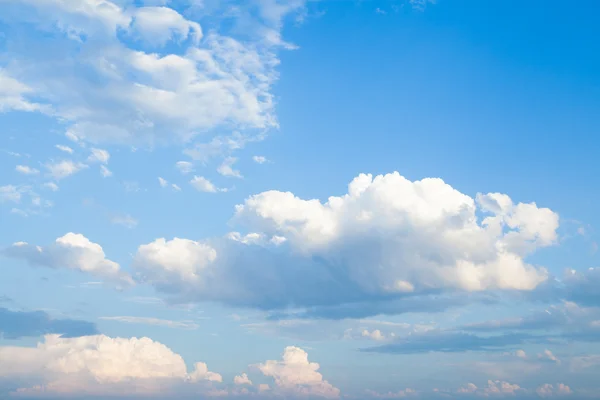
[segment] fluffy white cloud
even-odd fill
[[[234,377],[234,384],[237,385],[252,385],[252,381],[249,378],[246,373],[241,373],[243,374]]]
[[[55,243],[45,247],[31,245],[25,242],[18,242],[3,250],[5,255],[26,260],[29,264],[53,268],[63,268],[76,270],[100,277],[121,285],[129,285],[133,283],[131,277],[120,269],[119,264],[106,258],[104,251],[100,245],[92,242],[83,235],[74,233],[69,233],[56,239]]]
[[[488,380],[486,386],[482,388],[478,388],[474,383],[470,383],[460,388],[455,392],[458,394],[472,394],[487,397],[505,396],[507,395],[512,396],[520,392],[525,392],[519,385],[510,383],[505,381],[495,380]]]
[[[570,387],[564,384],[560,383],[555,387],[551,384],[544,384],[540,386],[536,389],[536,393],[541,397],[546,397],[561,396],[568,395],[572,394]]]
[[[147,338],[113,338],[102,335],[73,338],[62,338],[56,335],[49,335],[35,347],[0,347],[0,377],[31,384],[18,390],[18,394],[35,397],[37,395],[115,395],[124,396],[138,394],[155,394],[179,389],[183,386],[197,383],[222,380],[219,374],[208,371],[205,363],[197,363],[194,370],[188,373],[184,359],[164,345]]]
[[[15,168],[16,171],[22,174],[29,175],[34,175],[39,174],[39,170],[36,169],[28,166],[22,165],[17,165]]]
[[[146,245],[140,246],[134,258],[134,265],[138,274],[142,275],[142,279],[160,285],[164,282],[181,283],[190,282],[194,285],[202,285],[204,280],[203,271],[217,256],[216,250],[205,244],[185,239],[176,238],[170,241],[162,238]]]
[[[56,180],[60,180],[65,178],[78,172],[87,167],[88,166],[82,163],[77,163],[70,160],[61,160],[63,161],[53,162],[45,165],[46,169],[47,169],[50,176]]]
[[[318,363],[309,362],[307,353],[299,347],[289,346],[284,349],[282,360],[269,360],[262,364],[257,365],[257,368],[266,376],[272,377],[275,381],[275,390],[285,395],[291,395],[316,396],[330,398],[339,398],[340,390],[328,383],[318,371],[320,367]]]
[[[192,1],[181,3],[178,11],[167,2],[155,2],[145,5],[117,0],[85,0],[74,2],[59,0],[5,0],[15,12],[3,20],[10,34],[22,42],[22,46],[12,48],[4,56],[13,60],[0,74],[0,110],[19,110],[44,112],[69,123],[67,136],[74,140],[120,143],[141,142],[154,145],[164,142],[181,142],[220,127],[260,131],[277,126],[270,87],[277,78],[278,50],[292,47],[281,41],[280,32],[284,16],[302,9],[304,1],[278,2],[254,2],[247,8],[231,13],[230,4],[220,4],[220,13],[198,13]],[[62,51],[30,52],[27,44],[38,40],[47,30],[52,34],[44,34],[44,47]],[[231,28],[231,19],[221,26],[222,16],[227,11],[234,24],[244,25],[243,37],[235,38],[240,30]],[[211,32],[203,36],[200,21],[211,26]],[[49,104],[40,104],[31,99],[43,99]],[[174,44],[178,50],[174,52],[168,44]]]
[[[199,24],[186,19],[176,11],[167,7],[142,7],[134,11],[131,26],[131,30],[145,40],[154,45],[163,46],[168,42],[175,39],[184,39],[191,35],[196,45],[202,37],[202,30]]]
[[[475,199],[459,192],[441,180],[430,178],[412,182],[396,173],[374,177],[362,173],[350,183],[347,195],[329,198],[327,202],[301,199],[288,192],[268,191],[252,196],[236,208],[234,221],[248,230],[250,234],[231,233],[228,240],[216,239],[202,242],[215,251],[212,260],[203,259],[201,267],[185,264],[186,259],[173,255],[178,261],[176,271],[166,258],[153,264],[152,273],[146,277],[158,287],[166,287],[195,298],[258,305],[266,307],[321,305],[334,299],[336,304],[373,299],[390,299],[419,295],[435,290],[478,292],[488,290],[533,290],[548,278],[547,270],[527,264],[524,257],[535,249],[555,244],[558,214],[532,204],[514,204],[507,196],[495,194],[479,195]],[[212,191],[218,190],[200,177],[195,177],[197,188]],[[194,279],[180,279],[194,270]]]

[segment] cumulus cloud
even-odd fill
[[[316,396],[330,398],[339,398],[340,390],[328,383],[318,371],[320,367],[318,363],[309,362],[307,353],[300,348],[288,345],[285,349],[281,360],[269,360],[256,366],[265,376],[272,377],[275,381],[275,390],[279,392],[283,395],[291,395]]]
[[[80,271],[99,277],[120,285],[129,285],[133,283],[130,276],[121,270],[119,264],[106,258],[104,251],[100,245],[91,241],[83,235],[74,233],[68,233],[56,239],[53,244],[43,247],[32,245],[25,242],[18,242],[3,250],[3,254],[10,257],[22,259],[33,265],[54,268],[62,268]]]
[[[16,394],[35,397],[44,395],[65,396],[73,395],[122,396],[171,392],[175,390],[185,390],[186,386],[192,386],[198,389],[199,385],[222,380],[219,374],[209,371],[204,363],[196,363],[194,370],[188,372],[183,358],[164,345],[147,338],[112,338],[104,335],[88,336],[76,338],[63,338],[56,335],[48,335],[35,347],[0,347],[0,378],[8,379],[28,384],[16,390]]]
[[[246,373],[241,373],[243,374],[234,377],[234,384],[237,385],[252,385],[252,382],[248,377]]]
[[[534,204],[514,204],[508,196],[495,194],[479,195],[474,199],[457,191],[440,179],[429,178],[412,182],[397,173],[375,176],[361,174],[351,182],[346,195],[330,197],[327,202],[301,199],[288,192],[268,191],[250,197],[236,208],[233,222],[247,229],[247,234],[235,233],[224,239],[201,240],[214,256],[198,265],[178,263],[178,270],[165,258],[153,265],[151,274],[146,271],[146,279],[156,286],[195,300],[214,300],[273,309],[293,305],[297,307],[366,307],[360,317],[377,314],[398,299],[404,299],[395,306],[406,309],[414,302],[432,307],[436,300],[429,293],[474,293],[499,290],[531,291],[549,278],[546,269],[527,264],[525,257],[536,249],[555,244],[558,214]],[[195,187],[207,191],[217,191],[216,187],[202,177],[194,177]],[[194,270],[194,279],[182,281],[180,276]],[[448,307],[453,300],[441,297],[439,307]],[[350,311],[337,310],[342,316]]]
[[[536,389],[536,393],[541,397],[563,396],[572,394],[570,387],[564,384],[560,383],[555,387],[551,384],[544,384],[540,386]]]

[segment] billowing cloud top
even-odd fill
[[[140,246],[134,260],[134,267],[140,279],[183,298],[199,300],[216,300],[231,304],[252,305],[267,308],[321,306],[366,301],[379,301],[440,291],[532,290],[548,279],[547,270],[527,264],[525,257],[539,248],[552,245],[557,241],[558,215],[549,209],[537,207],[535,203],[514,203],[507,195],[494,193],[477,195],[475,199],[459,192],[440,179],[430,178],[412,182],[396,172],[378,176],[362,174],[350,182],[347,195],[329,198],[327,202],[301,199],[288,192],[270,191],[252,196],[236,208],[234,221],[248,230],[249,234],[231,233],[228,238],[197,241],[177,238],[170,240],[162,239]]]

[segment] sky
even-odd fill
[[[168,399],[349,399],[600,398],[600,278],[598,240],[600,93],[600,5],[596,1],[436,0],[0,0],[0,399]]]

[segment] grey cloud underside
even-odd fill
[[[18,339],[24,337],[34,337],[49,334],[58,334],[64,337],[77,337],[97,334],[98,332],[95,324],[86,321],[69,319],[52,319],[46,312],[40,311],[32,311],[28,312],[20,311],[14,311],[4,308],[0,308],[0,335],[6,339]]]
[[[516,334],[512,333],[487,337],[484,337],[462,332],[446,332],[433,331],[422,334],[413,335],[397,340],[394,343],[365,349],[362,351],[373,352],[403,354],[410,354],[434,352],[447,352],[451,353],[455,352],[476,351],[498,351],[502,350],[508,346],[515,346],[530,342],[538,342],[542,340],[546,341],[546,338],[523,333]]]
[[[434,330],[423,333],[412,334],[398,339],[387,345],[366,349],[366,351],[405,354],[435,352],[496,351],[504,350],[525,344],[545,344],[562,345],[575,342],[586,343],[600,342],[600,308],[594,307],[581,307],[574,303],[565,302],[519,318],[500,320],[493,320],[442,330]]]
[[[195,287],[187,288],[179,282],[166,283],[158,281],[153,283],[157,289],[171,295],[169,301],[173,303],[185,303],[191,301],[218,301],[234,307],[255,308],[271,312],[270,320],[293,318],[328,319],[362,318],[382,314],[391,315],[422,312],[435,313],[474,303],[495,303],[501,293],[445,293],[440,290],[428,290],[417,294],[383,293],[372,293],[365,291],[357,281],[351,279],[344,270],[344,262],[333,263],[321,257],[301,257],[286,251],[285,246],[274,250],[227,241],[211,243],[221,256],[207,282],[200,291]],[[209,283],[211,279],[217,282],[227,279],[228,288],[214,286]],[[136,277],[141,282],[146,282],[143,272]]]

